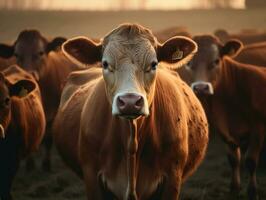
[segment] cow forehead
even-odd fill
[[[155,48],[152,44],[148,39],[139,37],[128,39],[121,37],[116,37],[111,39],[105,44],[103,54],[103,58],[106,58],[113,59],[116,64],[118,64],[124,60],[126,60],[130,59],[132,63],[138,63],[140,64],[146,60],[149,59],[156,57],[156,53]]]
[[[38,53],[39,51],[43,51],[45,50],[45,46],[44,41],[40,38],[34,38],[31,40],[26,40],[22,39],[17,41],[15,47],[15,52],[21,52],[19,53],[26,52],[24,53],[28,52],[31,53],[36,52]]]
[[[195,57],[195,60],[202,61],[207,61],[211,60],[216,59],[218,58],[220,54],[218,45],[214,43],[208,43],[210,44],[199,45],[199,48],[198,52]]]

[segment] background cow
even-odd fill
[[[61,37],[57,37],[49,42],[39,31],[35,30],[23,30],[19,35],[13,46],[4,44],[0,45],[0,56],[7,59],[7,58],[16,57],[16,63],[25,70],[33,74],[33,75],[39,84],[42,96],[42,100],[45,112],[46,120],[47,121],[45,143],[46,149],[46,153],[45,157],[43,161],[43,169],[50,171],[50,153],[52,142],[51,129],[52,123],[58,108],[61,94],[63,86],[69,73],[78,67],[67,60],[60,50],[61,45],[66,39]],[[29,171],[33,166],[34,163],[28,165]]]
[[[0,167],[0,200],[11,200],[12,198],[10,192],[12,182],[18,168],[20,160],[34,151],[36,151],[43,137],[45,129],[45,117],[41,101],[41,97],[39,88],[32,76],[16,66],[12,66],[0,73],[0,101],[1,105],[0,110],[1,110],[0,119],[0,158],[1,162]]]
[[[261,42],[265,42],[266,40],[266,32],[262,32],[254,30],[254,31],[243,30],[242,32],[236,33],[229,33],[225,30],[223,29],[219,29],[215,31],[214,34],[216,36],[220,39],[222,43],[225,43],[231,39],[238,39],[246,45],[247,44],[249,44]]]
[[[73,95],[62,96],[61,105],[55,123],[55,140],[59,151],[64,159],[79,175],[83,177],[86,184],[88,199],[138,199],[142,200],[149,199],[178,199],[181,184],[199,165],[205,154],[208,138],[208,126],[204,112],[199,102],[189,87],[172,71],[157,62],[166,62],[177,67],[189,61],[197,49],[196,44],[190,39],[183,37],[172,38],[162,45],[158,43],[150,31],[142,26],[133,24],[123,24],[104,37],[103,42],[99,44],[82,37],[69,40],[63,46],[64,53],[74,62],[84,66],[102,61],[102,69],[94,68],[88,70],[79,75],[89,80],[80,83],[80,87],[72,90]],[[136,119],[137,127],[137,165],[136,176],[132,179],[136,181],[133,193],[128,193],[128,182],[130,177],[127,171],[127,142],[130,130],[128,119]],[[79,79],[76,72],[70,79],[66,86],[67,89]]]
[[[193,38],[197,43],[199,47],[198,53],[186,67],[186,70],[191,76],[190,84],[194,92],[198,94],[200,98],[204,97],[208,99],[207,104],[206,103],[210,122],[221,135],[227,146],[229,162],[232,168],[231,190],[239,192],[240,188],[240,170],[241,146],[247,146],[245,162],[249,174],[248,193],[249,199],[257,199],[257,192],[256,169],[260,152],[263,145],[265,134],[266,109],[265,105],[266,99],[265,93],[261,92],[261,88],[266,88],[266,69],[250,65],[241,64],[225,56],[235,56],[241,48],[241,42],[234,40],[229,41],[223,46],[217,38],[210,35],[204,35],[202,36],[197,36]]]
[[[162,43],[169,39],[170,38],[176,36],[185,36],[191,38],[192,36],[189,32],[187,27],[179,26],[181,27],[171,27],[154,32],[154,34],[158,40],[158,41]]]
[[[242,63],[250,64],[260,66],[266,67],[266,42],[259,42],[261,43],[256,43],[248,45],[245,45],[244,47],[239,54],[234,57],[234,59]]]

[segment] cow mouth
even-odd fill
[[[118,114],[118,116],[129,120],[131,119],[135,119],[139,118],[143,116],[147,116],[146,115],[142,113],[140,114],[136,114],[138,113],[134,114]]]

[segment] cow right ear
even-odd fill
[[[91,65],[101,61],[102,55],[102,44],[100,43],[98,44],[87,38],[83,37],[78,37],[66,41],[62,46],[62,50],[65,55],[74,63],[82,67],[87,68],[88,65]]]
[[[5,44],[0,44],[0,57],[8,59],[9,58],[13,56],[14,54],[14,46],[9,45]]]
[[[227,41],[224,46],[222,46],[220,51],[221,57],[226,56],[234,57],[237,56],[242,49],[243,48],[243,44],[240,40],[234,39]]]
[[[22,98],[26,96],[33,91],[36,87],[36,83],[33,82],[33,81],[26,79],[25,79],[17,81],[15,84],[9,84],[9,90],[10,96],[15,96],[19,98]]]

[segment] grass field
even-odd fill
[[[253,29],[266,30],[266,9],[257,9],[255,10],[218,10],[170,11],[161,11],[99,12],[54,12],[45,11],[41,12],[33,11],[26,11],[22,12],[14,11],[0,11],[0,42],[13,42],[20,30],[27,28],[38,28],[45,35],[51,37],[59,35],[69,37],[80,35],[84,35],[95,38],[101,37],[106,33],[119,24],[125,22],[135,22],[140,23],[154,30],[162,29],[171,26],[186,26],[193,34],[204,33],[209,33],[218,28],[225,28],[232,31],[244,29]],[[40,168],[40,162],[43,155],[40,151],[36,156],[38,165],[36,170],[26,174],[24,163],[22,163],[18,174],[14,183],[13,194],[16,200],[34,200],[38,199],[51,200],[61,200],[65,199],[80,200],[86,200],[85,192],[83,184],[62,162],[56,151],[57,150],[53,150],[53,168],[52,173],[45,173]],[[212,135],[206,158],[201,166],[193,176],[183,185],[181,199],[184,200],[221,200],[236,199],[229,192],[230,169],[226,159],[225,152],[223,144],[218,136]],[[258,172],[258,181],[260,188],[260,192],[261,200],[266,199],[266,170],[260,169]],[[238,199],[245,200],[245,191],[247,176],[244,170],[242,178],[243,181],[241,195]]]

